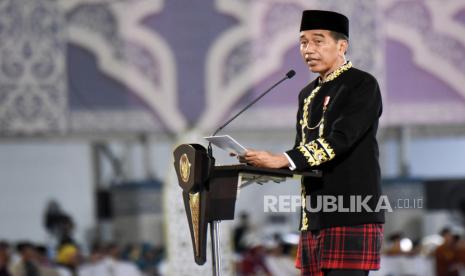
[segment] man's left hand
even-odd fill
[[[241,156],[240,160],[245,162],[253,166],[265,168],[281,168],[289,166],[289,162],[284,154],[274,154],[266,151],[248,150],[245,155]]]

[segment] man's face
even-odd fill
[[[317,73],[324,76],[327,73],[337,69],[341,60],[344,60],[344,54],[347,48],[347,41],[343,40],[336,41],[331,35],[329,30],[307,30],[300,32],[300,51],[307,65],[312,72]]]

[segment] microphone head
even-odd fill
[[[294,70],[290,70],[290,71],[286,73],[286,77],[289,79],[290,79],[295,76],[296,72]]]

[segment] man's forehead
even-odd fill
[[[330,35],[330,31],[329,30],[317,29],[315,30],[309,30],[301,31],[300,34],[300,38],[321,37],[326,37]]]

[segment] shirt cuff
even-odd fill
[[[295,163],[293,161],[286,152],[285,154],[284,152],[284,154],[288,160],[289,164],[290,164],[289,169],[293,171],[294,170],[296,169]]]

